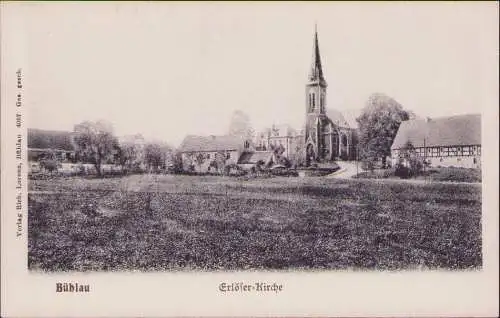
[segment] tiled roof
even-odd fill
[[[257,151],[253,152],[244,152],[240,157],[238,161],[238,164],[255,164],[260,161],[261,161],[265,163],[269,162],[273,155],[273,151]]]
[[[228,135],[220,136],[203,136],[187,135],[184,139],[179,148],[181,152],[211,151],[222,151],[237,150],[242,148],[244,144],[243,138]]]
[[[33,149],[48,149],[74,151],[74,146],[72,142],[73,136],[74,133],[66,131],[56,131],[36,129],[32,129],[28,128],[28,148]]]
[[[477,114],[470,114],[430,119],[418,119],[405,121],[401,123],[397,134],[393,142],[391,149],[399,149],[404,147],[408,141],[415,147],[423,147],[425,142],[425,146],[431,147],[436,146],[467,145],[481,145],[481,115]]]

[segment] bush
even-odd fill
[[[59,167],[62,165],[56,160],[52,159],[44,159],[40,161],[40,167],[45,170],[51,173],[53,172],[57,172]]]
[[[361,169],[367,171],[373,171],[375,169],[375,165],[373,161],[369,158],[365,159],[361,162]]]
[[[290,168],[292,165],[289,159],[283,156],[278,159],[278,163],[286,167],[286,168]]]
[[[401,164],[398,164],[395,169],[394,174],[399,177],[403,179],[406,179],[412,176],[411,170],[407,167]]]

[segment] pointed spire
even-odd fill
[[[325,82],[323,74],[320,55],[317,29],[317,25],[315,22],[315,32],[314,37],[313,52],[313,56],[309,78],[310,81],[316,81]]]

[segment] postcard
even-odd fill
[[[1,263],[2,317],[338,316],[498,316],[498,2],[265,2],[1,2],[1,114],[2,122]]]

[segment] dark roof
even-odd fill
[[[28,148],[33,149],[48,149],[61,150],[74,151],[73,140],[73,132],[63,131],[56,131],[36,129],[32,129],[28,128]]]
[[[313,57],[309,78],[312,81],[316,81],[325,82],[322,68],[320,54],[319,47],[318,34],[316,30],[315,29],[314,42],[313,53]]]
[[[326,114],[333,123],[338,126],[346,128],[350,128],[350,126],[346,120],[341,112],[337,110],[329,108],[330,109],[326,109]]]
[[[254,152],[244,152],[240,157],[238,161],[238,164],[255,164],[260,161],[264,163],[268,163],[272,157],[274,152],[270,151],[256,151]]]
[[[432,119],[415,119],[402,122],[392,145],[391,149],[397,149],[404,148],[408,140],[415,147],[423,147],[425,139],[425,145],[430,147],[435,146],[468,145],[481,145],[481,115],[477,114],[468,114],[448,117],[444,117]]]
[[[179,148],[181,152],[211,151],[221,151],[238,150],[242,148],[244,144],[243,138],[228,135],[218,136],[201,136],[187,135],[184,139]]]

